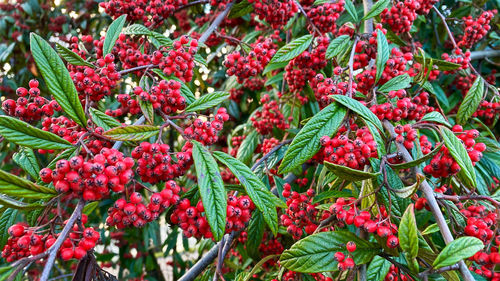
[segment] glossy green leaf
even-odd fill
[[[457,163],[461,168],[459,175],[461,174],[466,181],[467,184],[472,187],[476,187],[476,176],[472,162],[465,148],[460,140],[455,135],[452,131],[445,127],[441,127],[440,130],[443,140],[451,155]]]
[[[227,211],[227,196],[217,163],[209,151],[198,142],[193,140],[193,157],[198,180],[198,187],[205,211],[208,222],[215,240],[217,241],[221,239],[225,231]]]
[[[81,103],[78,97],[77,91],[69,73],[65,65],[54,49],[43,39],[39,36],[31,32],[30,41],[31,52],[36,63],[45,81],[50,92],[66,114],[81,126],[85,128],[87,124],[85,114]]]
[[[36,156],[33,150],[29,148],[24,147],[20,147],[18,151],[12,156],[12,159],[26,172],[35,180],[39,178],[39,175],[40,167],[37,160]]]
[[[350,181],[359,181],[376,178],[381,173],[373,173],[365,172],[360,170],[352,169],[348,167],[340,165],[338,165],[328,162],[324,161],[324,165],[339,178],[344,179]]]
[[[484,82],[480,75],[478,76],[468,91],[458,110],[456,119],[459,124],[465,124],[470,118],[477,110],[484,96]]]
[[[58,43],[56,45],[56,49],[57,51],[61,56],[63,58],[69,63],[76,66],[86,66],[94,68],[95,66],[92,64],[86,61],[80,56],[74,52],[63,46]]]
[[[145,125],[130,125],[123,127],[117,127],[104,132],[103,135],[113,140],[120,141],[140,141],[151,137],[157,135],[159,131],[159,127],[155,126]]]
[[[375,256],[368,266],[366,273],[366,280],[369,281],[381,281],[385,280],[385,278],[390,269],[391,265],[392,265],[391,262],[379,256]]]
[[[292,142],[285,155],[279,168],[279,173],[286,173],[296,168],[307,161],[317,153],[321,147],[320,138],[324,136],[332,136],[336,133],[342,122],[346,114],[346,110],[342,107],[339,107],[336,103],[332,103],[311,118],[295,137]]]
[[[149,122],[152,123],[153,123],[154,119],[154,109],[152,103],[148,101],[143,101],[142,99],[138,99],[138,103],[141,109],[141,111]]]
[[[428,113],[419,121],[424,122],[422,121],[428,122],[432,122],[441,124],[451,127],[451,126],[445,119],[442,114],[436,111],[434,111],[429,113]]]
[[[90,107],[89,110],[92,120],[97,126],[102,127],[105,131],[109,130],[113,128],[120,127],[121,125],[122,124],[112,117],[94,108]]]
[[[483,249],[484,245],[480,239],[474,237],[468,236],[464,236],[466,237],[461,237],[449,243],[439,254],[436,258],[433,263],[433,267],[437,269],[443,267],[452,265],[460,261],[472,256],[482,249]]]
[[[388,81],[379,87],[378,90],[379,91],[383,93],[388,93],[391,91],[396,91],[398,90],[407,88],[411,86],[412,79],[406,72],[405,74],[397,76]]]
[[[292,41],[278,50],[269,63],[272,64],[282,62],[287,62],[293,59],[301,54],[309,47],[313,40],[313,36],[308,34],[298,38]]]
[[[417,166],[422,163],[430,159],[436,154],[437,154],[443,145],[443,143],[440,143],[436,148],[429,153],[420,158],[418,158],[412,161],[404,163],[396,164],[390,164],[391,167],[398,170],[402,169],[406,169]]]
[[[351,0],[346,0],[344,6],[346,10],[351,17],[353,19],[354,23],[358,23],[359,21],[358,15],[355,7]]]
[[[40,199],[53,197],[57,192],[53,189],[43,186],[37,184],[4,171],[0,169],[0,193],[5,195],[18,197],[23,198]]]
[[[243,0],[243,1],[235,3],[233,6],[228,16],[228,18],[238,18],[250,13],[254,10],[253,4],[249,3],[247,0]]]
[[[376,66],[376,71],[375,84],[378,82],[385,68],[385,67],[390,55],[390,50],[388,44],[388,42],[383,32],[379,29],[377,29],[377,55],[375,64]]]
[[[110,53],[111,53],[112,50],[119,36],[122,31],[126,19],[126,15],[121,15],[121,16],[114,20],[110,25],[106,33],[106,35],[105,39],[103,43],[103,57]]]
[[[6,244],[9,237],[10,237],[8,233],[8,228],[14,224],[16,220],[16,218],[18,214],[18,210],[14,209],[10,209],[8,208],[1,214],[0,219],[0,248],[2,248],[3,249]]]
[[[412,258],[416,258],[418,254],[418,231],[416,223],[415,215],[414,210],[414,205],[410,204],[403,215],[401,219],[400,224],[398,230],[398,236],[401,248],[406,253]]]
[[[230,94],[227,92],[214,92],[212,93],[203,95],[198,99],[192,103],[187,107],[186,106],[185,112],[190,112],[201,111],[218,105],[229,98]]]
[[[264,235],[265,227],[265,222],[263,217],[263,213],[258,210],[253,212],[247,228],[247,236],[252,238],[247,240],[245,244],[247,251],[249,255],[252,259],[257,260],[260,258],[260,254],[259,247],[262,241]]]
[[[390,3],[392,1],[388,0],[380,0],[375,3],[374,4],[370,10],[365,15],[362,19],[362,21],[365,20],[375,17],[381,13]]]
[[[257,147],[259,141],[258,138],[258,133],[256,130],[252,130],[249,134],[247,134],[245,138],[242,142],[238,150],[236,158],[242,162],[246,164],[250,163],[251,160],[255,150]]]
[[[54,134],[34,127],[24,122],[9,116],[0,116],[0,133],[4,138],[13,143],[23,146],[36,149],[62,149],[72,147],[71,143]]]
[[[432,63],[433,65],[438,67],[438,70],[445,71],[450,71],[455,70],[461,67],[461,64],[458,64],[443,60],[437,59],[432,58]],[[419,63],[423,63],[424,61],[423,57],[416,55],[418,56],[414,56],[415,61]],[[431,60],[427,59],[426,62],[426,67],[427,67]]]
[[[354,99],[347,96],[339,95],[333,95],[332,98],[337,102],[350,109],[358,114],[364,119],[370,122],[374,125],[376,126],[379,131],[383,132],[384,130],[380,121],[376,115],[367,107],[360,102]]]
[[[8,208],[27,211],[37,209],[42,209],[46,207],[47,206],[38,203],[34,203],[28,204],[14,199],[6,195],[2,194],[0,194],[0,205],[4,206]]]
[[[342,35],[338,37],[337,37],[331,41],[327,49],[326,54],[326,59],[331,59],[337,56],[338,55],[348,47],[350,40],[350,36],[346,35]]]
[[[378,245],[369,242],[348,231],[336,231],[332,232],[322,232],[308,236],[298,241],[289,249],[284,251],[280,258],[281,265],[290,270],[298,272],[309,273],[337,271],[337,263],[334,258],[334,254],[339,251],[347,254],[345,244],[350,241],[355,242],[357,247],[355,251],[351,253],[356,264],[359,265],[367,263],[380,251]]]

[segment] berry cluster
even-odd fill
[[[410,31],[411,27],[417,16],[416,11],[420,6],[417,0],[405,0],[396,3],[398,4],[392,6],[389,10],[389,8],[384,9],[380,16],[381,18],[381,22],[386,24],[390,26],[391,30],[396,34],[401,34]]]
[[[134,115],[138,114],[142,112],[138,101],[130,96],[129,94],[118,94],[117,96],[117,100],[120,104],[122,106],[114,110],[110,109],[106,109],[105,113],[110,116],[117,117],[124,115],[128,113]]]
[[[198,47],[198,42],[194,39],[190,40],[187,36],[182,36],[174,42],[171,51],[165,47],[163,47],[153,53],[152,62],[154,64],[158,64],[160,69],[162,69],[163,73],[168,76],[173,75],[175,76],[184,82],[192,81],[194,64],[194,55],[196,54]]]
[[[339,165],[346,166],[353,169],[363,170],[364,166],[369,165],[369,158],[377,157],[376,143],[367,127],[359,128],[355,125],[351,126],[351,130],[355,132],[355,138],[351,139],[348,134],[343,134],[346,132],[345,127],[341,128],[335,137],[331,138],[328,136],[323,136],[320,141],[322,148],[315,157],[315,158]]]
[[[294,15],[298,11],[298,7],[294,0],[249,0],[249,3],[253,4],[254,11],[258,16],[260,20],[265,20],[273,29],[277,29],[281,27],[287,23]]]
[[[329,210],[333,216],[334,214],[338,220],[348,225],[353,225],[358,228],[362,228],[368,232],[383,238],[387,238],[386,245],[390,248],[395,248],[399,246],[399,240],[397,236],[397,226],[388,220],[388,214],[384,206],[380,206],[380,213],[378,213],[374,219],[371,218],[371,214],[367,211],[363,211],[359,212],[354,204],[356,198],[338,198],[335,203],[330,206]]]
[[[23,87],[18,88],[16,91],[18,97],[17,100],[7,99],[2,103],[2,108],[7,115],[14,116],[26,122],[38,121],[44,116],[52,116],[55,111],[61,111],[61,107],[55,100],[49,101],[40,95],[39,82],[34,79],[29,82],[29,90]]]
[[[141,52],[141,48],[144,48],[144,50],[149,50],[150,45],[146,39],[142,38],[137,39],[126,35],[122,33],[119,36],[113,48],[113,54],[119,59],[122,64],[122,69],[129,69],[134,67],[147,65],[151,63],[152,55]],[[134,73],[140,76],[145,71],[137,71]]]
[[[418,4],[416,11],[419,15],[427,15],[435,4],[439,2],[439,0],[416,0],[416,1]]]
[[[458,70],[464,70],[468,68],[468,65],[471,60],[470,57],[471,53],[469,51],[463,52],[460,48],[459,50],[458,48],[453,50],[452,55],[450,55],[447,53],[443,53],[442,55],[442,59],[451,62],[451,63],[460,64],[460,67],[456,69],[450,71],[446,71],[443,73],[448,74],[452,74],[458,72]]]
[[[69,160],[62,159],[56,162],[55,169],[45,168],[40,171],[40,176],[43,182],[48,183],[52,182],[56,190],[61,193],[65,193],[71,191],[74,196],[79,197],[81,196],[84,200],[91,201],[102,199],[109,195],[110,190],[118,193],[123,191],[125,185],[131,181],[134,175],[132,168],[135,165],[133,159],[129,157],[124,157],[122,153],[114,149],[103,148],[100,153],[96,155],[91,159],[85,161],[82,156],[77,156],[73,157]]]
[[[227,69],[227,73],[229,76],[236,75],[237,77],[238,83],[243,84],[245,80],[251,77],[254,77],[261,73],[272,57],[275,53],[277,47],[270,38],[265,39],[261,37],[255,43],[251,44],[252,51],[247,56],[242,56],[239,51],[235,51],[227,56],[224,65]]]
[[[314,189],[309,189],[306,194],[301,194],[295,191],[291,191],[291,185],[287,183],[284,185],[282,194],[286,199],[287,208],[281,216],[281,223],[287,228],[287,232],[295,239],[297,240],[301,238],[303,234],[303,228],[308,235],[312,234],[317,228],[316,219],[324,220],[330,215],[326,212],[321,212],[315,207],[319,204],[312,204],[312,199],[315,194]]]
[[[241,99],[241,98],[244,94],[244,90],[242,88],[236,89],[237,88],[233,88],[229,90],[230,95],[230,99],[236,102],[236,103],[240,103]]]
[[[405,124],[407,125],[399,125],[395,126],[394,130],[397,135],[395,140],[396,142],[404,144],[405,147],[410,150],[414,147],[414,142],[417,137],[417,132],[415,129],[414,130],[410,124]]]
[[[491,20],[497,12],[497,10],[493,10],[489,11],[485,11],[476,19],[472,18],[470,15],[463,18],[464,22],[464,34],[461,39],[461,40],[456,43],[460,47],[468,49],[472,48],[472,46],[483,38],[491,28],[489,24]]]
[[[171,180],[184,174],[190,167],[192,163],[191,143],[186,143],[180,152],[175,153],[176,163],[169,153],[170,147],[166,144],[159,144],[146,142],[142,142],[140,145],[134,148],[131,154],[132,158],[136,159],[138,166],[136,170],[137,174],[140,176],[142,181],[154,184],[161,181]]]
[[[334,258],[338,263],[338,267],[339,271],[344,271],[353,269],[355,265],[355,263],[352,257],[346,257],[344,253],[339,251],[334,254]],[[350,241],[346,243],[346,249],[350,256],[350,253],[355,251],[356,249],[356,244],[352,241]]]
[[[341,14],[344,10],[344,0],[341,0],[335,3],[328,3],[313,7],[309,10],[307,14],[311,21],[318,28],[320,32],[325,33],[332,32],[333,34],[336,30],[336,22]]]
[[[263,155],[267,154],[268,153],[276,146],[280,144],[280,141],[277,139],[273,137],[269,138],[264,139],[260,149]]]
[[[173,224],[178,224],[186,237],[205,238],[212,238],[213,236],[209,225],[205,216],[205,212],[202,201],[198,201],[197,206],[191,205],[190,200],[186,198],[180,201],[170,218]],[[227,200],[228,203],[227,208],[226,233],[243,229],[251,217],[251,213],[255,206],[248,196],[232,196],[230,195]]]
[[[396,106],[389,102],[375,105],[371,106],[370,110],[381,120],[385,119],[394,121],[407,120],[414,120],[418,121],[426,114],[435,110],[433,107],[429,106],[429,93],[425,92],[421,92],[418,96],[416,96],[412,99],[408,97],[403,98],[396,101]]]
[[[70,119],[64,116],[57,117],[47,117],[43,119],[42,124],[42,130],[47,131],[53,133],[66,140],[73,144],[75,144],[78,140],[85,132],[79,127],[77,123]],[[49,153],[53,153],[53,150],[45,150],[39,149],[38,152],[42,154]]]
[[[93,249],[100,238],[100,234],[90,226],[84,229],[79,225],[76,222],[73,226],[72,231],[63,243],[60,249],[60,257],[64,260],[76,259],[78,260],[84,257],[87,253],[89,251]],[[82,223],[84,223],[83,216],[82,217]],[[77,244],[77,246],[74,245]]]
[[[423,171],[426,173],[431,175],[436,178],[447,178],[459,172],[461,168],[451,155],[448,149],[443,145],[440,150],[431,160],[429,164],[424,167]],[[483,143],[476,143],[474,139],[479,136],[479,132],[474,129],[466,131],[459,125],[455,125],[452,129],[453,131],[462,142],[468,153],[468,154],[474,166],[476,162],[481,160],[482,156],[482,152],[486,149],[486,145]]]
[[[326,78],[321,74],[317,74],[311,81],[311,88],[313,89],[315,97],[319,104],[320,108],[324,108],[333,102],[333,98],[330,97],[330,95],[346,95],[348,91],[349,86],[347,82],[342,81],[336,82],[331,78]],[[356,83],[353,83],[353,90],[354,92],[357,86]],[[336,69],[339,74],[338,68]]]
[[[229,116],[225,108],[222,107],[218,109],[213,121],[204,121],[198,118],[194,120],[191,126],[185,128],[184,133],[187,138],[194,139],[200,142],[205,145],[209,145],[213,144],[217,142],[218,138],[217,134],[223,129],[224,122],[229,121]]]
[[[500,102],[495,102],[481,101],[479,109],[474,112],[473,116],[476,117],[481,117],[487,125],[492,125],[494,121],[496,116],[500,115]]]
[[[231,145],[232,147],[230,151],[230,155],[234,157],[236,157],[238,150],[241,145],[243,141],[246,137],[246,135],[242,135],[244,136],[233,136],[231,139]]]
[[[186,101],[184,97],[180,94],[181,83],[177,81],[173,80],[161,80],[157,86],[151,86],[150,93],[146,92],[142,88],[138,87],[134,88],[134,94],[139,97],[143,101],[147,101],[151,102],[154,109],[158,109],[162,111],[166,114],[170,114],[175,113],[180,110],[183,110],[186,106]]]
[[[389,271],[385,277],[384,281],[393,281],[397,280],[406,281],[413,281],[414,279],[409,276],[405,275],[405,273],[401,271],[398,267],[393,264],[390,265]]]
[[[289,124],[287,124],[284,116],[279,109],[279,107],[276,100],[270,101],[270,95],[266,94],[260,98],[260,103],[263,105],[261,110],[257,110],[254,115],[250,118],[255,129],[262,135],[266,135],[271,133],[274,127],[279,128],[277,129],[285,130],[289,128]]]

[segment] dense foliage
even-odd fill
[[[161,0],[59,1],[20,0],[0,4],[1,111],[0,120],[0,243],[1,253],[0,280],[326,280],[500,280],[500,156],[499,131],[500,97],[496,84],[500,53],[497,1],[407,0],[313,0]]]

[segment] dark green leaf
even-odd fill
[[[242,142],[238,150],[236,159],[237,158],[242,162],[246,164],[250,163],[251,160],[255,150],[257,148],[258,142],[258,134],[256,130],[252,130],[245,138]]]
[[[483,243],[480,239],[469,236],[461,237],[449,243],[441,252],[436,258],[433,263],[433,267],[437,269],[443,267],[452,265],[464,259],[471,257],[479,251],[484,247]]]
[[[121,125],[122,124],[110,116],[94,108],[90,107],[89,111],[91,115],[93,123],[94,123],[98,126],[103,128],[105,131],[109,130],[113,128],[120,127]]]
[[[156,126],[144,125],[129,125],[131,126],[120,127],[114,128],[104,132],[104,136],[108,137],[113,140],[120,141],[138,141],[142,140],[147,139],[158,134],[160,128]]]
[[[313,35],[305,35],[292,41],[278,50],[269,63],[270,64],[281,62],[287,62],[300,55],[309,47],[313,40]]]
[[[207,94],[202,96],[198,99],[189,105],[185,110],[187,112],[192,112],[204,110],[215,106],[218,105],[224,101],[229,98],[230,94],[227,92],[212,92],[214,93]]]
[[[390,269],[391,265],[392,265],[391,262],[379,256],[375,256],[368,266],[366,273],[366,280],[369,281],[381,281],[385,280],[385,278]]]
[[[0,116],[0,134],[9,141],[17,144],[23,146],[36,149],[62,149],[72,147],[71,143],[50,132],[41,130],[15,118],[8,116]]]
[[[391,0],[379,0],[374,4],[370,10],[362,19],[362,21],[375,17],[378,15],[389,5],[390,1]]]
[[[311,273],[322,272],[337,271],[337,263],[334,258],[334,254],[339,251],[347,253],[345,246],[347,242],[351,241],[355,242],[357,247],[355,251],[351,253],[356,264],[359,265],[369,262],[380,250],[377,245],[369,242],[360,238],[353,233],[348,231],[336,231],[334,232],[323,232],[311,235],[303,239],[298,241],[289,249],[283,252],[280,258],[281,265],[290,270],[298,272]]]
[[[324,162],[325,167],[326,167],[338,177],[349,181],[359,181],[363,180],[376,178],[381,173],[372,173],[366,172],[359,170],[352,169],[348,167],[344,166],[338,165],[328,162]]]
[[[15,223],[18,212],[18,210],[8,208],[1,214],[0,219],[0,248],[2,248],[3,249],[6,244],[9,237],[10,237],[8,233],[8,228],[14,224]]]
[[[436,111],[432,111],[434,112],[427,113],[420,121],[433,122],[445,125],[449,127],[451,127],[451,126],[444,118],[442,114]]]
[[[417,166],[418,165],[430,159],[437,153],[438,153],[441,148],[443,144],[444,143],[440,143],[436,148],[429,153],[422,157],[409,162],[398,164],[390,164],[391,167],[395,169],[406,169]]]
[[[248,254],[253,260],[259,260],[260,254],[259,247],[262,241],[264,233],[265,227],[265,222],[263,217],[263,213],[257,210],[258,211],[253,212],[247,230],[247,237],[251,237],[251,239],[247,239],[247,242],[245,243]]]
[[[193,140],[193,157],[198,179],[198,187],[205,211],[207,219],[212,231],[213,236],[216,241],[220,240],[224,234],[225,230],[227,211],[227,196],[217,163],[209,151],[198,142]]]
[[[384,130],[380,121],[376,115],[372,112],[364,105],[358,101],[347,96],[339,95],[335,95],[331,96],[335,101],[341,104],[359,114],[362,118],[370,122],[377,127],[377,129],[383,132]]]
[[[153,123],[154,119],[154,109],[152,103],[148,101],[143,101],[143,100],[139,98],[138,101],[138,103],[140,107],[142,112],[146,118],[149,122]]]
[[[385,68],[386,63],[388,60],[390,55],[390,51],[387,40],[383,32],[379,29],[377,29],[377,55],[375,64],[376,66],[376,71],[375,84],[377,83],[381,76]]]
[[[319,150],[321,146],[320,142],[320,138],[324,136],[333,136],[340,126],[346,114],[346,110],[342,107],[340,107],[335,103],[333,103],[328,106],[312,117],[295,137],[285,155],[279,168],[279,173],[285,173],[294,169],[314,156]]]
[[[140,24],[134,24],[130,25],[124,29],[123,29],[122,33],[128,35],[151,35],[151,31],[146,27]]]
[[[74,52],[63,46],[58,43],[56,45],[56,49],[59,54],[69,63],[73,65],[80,66],[86,66],[94,68],[94,65],[86,61],[80,56]]]
[[[122,30],[125,23],[126,17],[126,15],[122,15],[113,21],[110,25],[106,33],[106,36],[103,45],[103,57],[110,53],[111,53],[112,50]]]
[[[25,171],[34,179],[38,179],[39,177],[40,166],[39,165],[35,154],[33,150],[29,148],[24,147],[20,147],[18,152],[15,153],[12,157],[13,160]]]
[[[359,21],[359,20],[356,9],[354,5],[351,0],[346,0],[344,6],[347,12],[348,12],[352,19],[353,19],[354,23],[358,23]]]
[[[378,88],[378,92],[379,91],[383,93],[387,93],[391,91],[396,91],[398,90],[407,88],[411,86],[412,79],[406,72],[405,74],[398,76],[395,77],[385,83]]]
[[[330,43],[327,49],[326,54],[326,59],[331,59],[337,56],[338,55],[348,47],[350,40],[350,36],[346,35],[342,35],[338,37],[337,37],[333,40]]]
[[[460,124],[465,124],[469,119],[477,110],[483,98],[484,94],[484,82],[480,75],[478,76],[468,91],[462,103],[461,103],[457,113],[457,122]]]
[[[13,196],[23,198],[30,198],[37,199],[50,198],[54,196],[57,192],[50,188],[36,184],[32,182],[1,170],[0,171],[0,193],[10,196]]]
[[[238,18],[250,13],[254,10],[253,5],[246,0],[244,0],[242,1],[237,3],[232,7],[228,17],[231,18]]]
[[[435,66],[437,66],[439,70],[444,71],[448,71],[455,70],[461,67],[461,64],[458,64],[450,62],[444,60],[436,59],[433,58],[432,60],[432,64]],[[423,63],[424,61],[422,56],[414,56],[415,61],[419,63]],[[426,67],[427,67],[431,60],[427,59],[426,62]]]
[[[462,174],[467,184],[472,187],[476,187],[476,177],[472,163],[467,151],[463,145],[460,139],[458,139],[452,131],[445,127],[441,127],[440,131],[444,141],[445,145],[448,149],[451,155],[457,163],[461,168],[459,175]]]
[[[44,208],[47,206],[38,203],[34,203],[28,204],[14,199],[3,194],[0,194],[0,205],[2,205],[6,207],[18,210],[30,210]]]
[[[418,231],[416,223],[415,215],[414,210],[414,205],[410,204],[403,215],[398,229],[398,236],[401,248],[405,252],[409,255],[412,259],[417,257],[418,253]]]
[[[45,81],[50,92],[67,115],[81,126],[86,128],[86,117],[79,99],[77,91],[69,73],[64,63],[58,55],[46,41],[39,36],[31,32],[30,39],[31,53]]]
[[[314,197],[312,204],[313,202],[313,204],[321,202],[321,201],[333,198],[338,198],[345,197],[343,198],[352,197],[352,192],[350,192],[346,190],[338,191],[340,190],[327,190],[329,191],[324,191],[315,196]]]

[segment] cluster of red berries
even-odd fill
[[[250,118],[254,127],[255,127],[256,131],[262,135],[266,135],[271,133],[274,127],[284,131],[289,128],[289,124],[287,123],[285,118],[279,109],[278,103],[274,100],[270,101],[270,95],[266,94],[261,97],[260,102],[263,105],[261,110],[257,110],[254,115]]]
[[[261,73],[276,51],[276,46],[270,38],[265,39],[260,37],[255,43],[251,44],[252,51],[247,56],[242,56],[238,50],[228,55],[223,65],[227,68],[227,73],[229,76],[236,75],[237,77],[238,83],[243,84],[245,80],[251,77],[254,77]]]
[[[183,147],[181,152],[175,153],[176,163],[169,153],[170,148],[168,144],[159,144],[146,142],[142,142],[139,146],[135,147],[131,153],[131,157],[137,160],[138,166],[136,170],[142,181],[154,184],[161,181],[171,180],[184,174],[190,167],[192,163],[192,147],[191,143],[186,143]]]
[[[263,258],[267,256],[272,255],[281,254],[284,250],[284,248],[282,244],[278,239],[280,235],[279,233],[277,237],[273,237],[272,235],[268,235],[268,233],[264,233],[263,240],[259,246],[259,252],[263,255],[261,255]],[[276,259],[271,259],[264,263],[263,266],[265,268],[271,267],[275,265],[276,265],[277,261]]]
[[[460,41],[457,42],[457,46],[468,49],[472,48],[472,46],[483,38],[491,28],[489,24],[491,20],[497,12],[497,10],[492,10],[490,11],[485,11],[476,19],[472,18],[470,15],[463,18],[464,22],[464,33]]]
[[[156,27],[164,23],[167,18],[174,15],[175,11],[182,6],[187,4],[188,0],[156,0],[152,1],[142,0],[137,1],[125,0],[112,0],[105,2],[101,2],[100,6],[105,9],[106,13],[114,18],[117,18],[123,14],[127,14],[127,20],[131,22],[139,21],[143,21],[145,26],[150,27]]]
[[[353,269],[355,265],[355,263],[352,257],[346,257],[344,253],[339,251],[334,254],[334,258],[338,263],[338,267],[339,271],[344,271]],[[350,241],[346,243],[346,249],[348,253],[352,253],[356,250],[356,246],[355,242],[351,241]]]
[[[141,37],[137,39],[126,35],[122,33],[119,36],[116,42],[112,52],[119,59],[122,64],[122,69],[129,69],[134,67],[147,65],[151,63],[152,55],[141,52],[141,48],[148,50],[150,46],[149,42],[145,38]],[[134,73],[139,76],[145,71],[140,70]]]
[[[420,6],[417,0],[405,0],[396,3],[398,4],[392,6],[389,10],[389,8],[384,9],[380,16],[381,18],[381,22],[386,24],[390,26],[391,30],[396,34],[401,34],[410,31],[411,27],[417,16],[416,11]]]
[[[482,101],[480,104],[479,108],[474,112],[473,116],[476,117],[480,117],[484,120],[485,124],[490,125],[494,123],[495,117],[499,115],[500,113],[500,102],[494,102]]]
[[[335,3],[327,3],[311,8],[307,13],[308,16],[312,23],[318,28],[320,32],[325,33],[331,32],[335,34],[336,28],[336,22],[340,16],[340,15],[344,10],[344,0],[341,0]]]
[[[213,238],[212,232],[205,216],[205,212],[203,204],[201,200],[195,206],[191,204],[190,200],[188,198],[181,200],[173,212],[170,218],[173,224],[178,224],[186,237],[205,238]],[[243,229],[251,217],[251,213],[255,208],[255,206],[248,196],[238,196],[238,197],[230,195],[227,200],[228,204],[227,206],[226,233]]]
[[[436,178],[447,178],[458,173],[461,169],[457,162],[454,160],[449,151],[445,146],[442,146],[440,150],[431,160],[429,164],[424,167],[423,171],[426,173],[431,175]],[[474,139],[480,136],[477,130],[473,129],[466,131],[459,125],[454,125],[452,130],[462,142],[473,164],[481,160],[483,150],[484,152],[487,146],[483,143],[476,143]]]
[[[288,85],[291,92],[296,92],[301,91],[308,81],[312,79],[315,75],[317,70],[324,68],[326,65],[325,55],[329,42],[329,37],[319,37],[316,41],[317,44],[314,49],[310,52],[306,50],[299,56],[291,60],[285,68],[284,79],[286,79]],[[306,99],[301,102],[305,104]],[[329,3],[324,5],[330,5]]]
[[[100,154],[95,155],[92,159],[85,161],[82,156],[75,156],[68,160],[62,159],[56,162],[55,169],[45,168],[40,171],[40,176],[43,182],[48,183],[52,182],[56,190],[61,193],[72,192],[74,196],[79,197],[81,196],[84,200],[89,201],[99,200],[109,195],[110,190],[119,193],[123,191],[126,184],[130,182],[134,175],[132,168],[134,165],[134,160],[129,157],[124,157],[122,153],[114,149],[103,148]]]
[[[134,94],[139,97],[143,101],[147,101],[151,102],[154,109],[158,109],[162,111],[166,114],[170,114],[175,113],[180,110],[183,110],[186,106],[186,99],[182,96],[180,91],[181,87],[181,83],[177,81],[173,80],[161,80],[158,85],[151,88],[149,93],[145,91],[139,87],[134,88]]]
[[[198,47],[198,43],[196,39],[190,39],[186,36],[181,36],[178,40],[174,41],[171,49],[163,47],[153,53],[152,62],[154,64],[158,64],[160,69],[162,69],[163,73],[168,76],[173,75],[182,81],[187,82],[191,81],[193,76],[194,60],[194,55],[196,54]]]
[[[283,225],[287,228],[287,232],[295,239],[297,240],[301,238],[303,234],[303,228],[306,233],[310,235],[316,230],[318,226],[315,222],[316,218],[322,220],[327,218],[329,214],[325,212],[321,212],[315,207],[319,204],[313,204],[312,200],[315,193],[313,189],[309,189],[305,195],[291,190],[291,185],[287,183],[283,187],[282,195],[286,198],[287,209],[283,213],[280,218]]]
[[[448,71],[444,71],[445,74],[451,74],[455,73],[459,70],[463,70],[468,68],[468,65],[471,60],[470,57],[471,54],[469,50],[464,53],[460,48],[459,50],[458,48],[453,50],[452,55],[450,55],[447,53],[443,53],[441,57],[443,58],[441,59],[448,61],[452,63],[459,64],[460,66],[459,68],[452,70]]]
[[[346,133],[345,127],[342,127],[337,134],[337,135],[332,138],[328,136],[323,136],[320,140],[322,147],[315,158],[335,164],[345,166],[354,169],[362,170],[365,166],[370,164],[368,159],[370,158],[377,157],[376,143],[367,127],[359,128],[355,125],[353,125],[351,130],[355,133],[355,138],[351,139]]]
[[[142,195],[137,192],[132,193],[130,196],[129,202],[123,198],[117,200],[112,207],[108,208],[108,216],[105,222],[110,226],[116,226],[119,230],[130,226],[137,227],[142,227],[147,223],[157,219],[162,212],[167,208],[176,204],[180,199],[179,194],[182,188],[174,181],[171,180],[165,183],[165,187],[161,192],[153,193],[150,198],[150,202],[146,205],[142,203],[143,199]]]
[[[394,121],[407,120],[414,120],[418,121],[426,114],[435,110],[433,107],[429,106],[429,93],[425,92],[421,92],[418,96],[416,96],[412,99],[408,97],[403,98],[396,101],[396,106],[389,102],[375,105],[371,106],[370,110],[381,120],[385,119]]]
[[[43,119],[42,124],[42,130],[50,132],[55,134],[73,144],[75,144],[81,136],[85,133],[81,127],[77,123],[70,119],[64,116],[60,116],[58,117],[47,117]],[[53,153],[53,150],[45,150],[39,149],[38,152],[42,154],[49,153]]]
[[[105,113],[110,116],[117,117],[124,115],[128,113],[135,115],[140,113],[141,109],[138,101],[130,96],[129,94],[118,94],[117,96],[117,100],[120,104],[122,106],[114,110],[110,109],[106,109]]]
[[[253,4],[255,14],[257,14],[260,20],[264,20],[274,29],[278,29],[286,24],[294,15],[298,10],[298,7],[294,0],[249,0],[249,3]]]
[[[418,135],[416,130],[412,128],[411,124],[401,125],[398,124],[394,129],[397,135],[395,140],[396,142],[404,144],[405,147],[410,150],[414,147],[414,142]]]
[[[335,203],[330,206],[329,210],[332,215],[335,215],[338,220],[348,225],[353,225],[358,228],[362,228],[368,232],[383,238],[387,237],[386,245],[390,248],[395,248],[399,246],[399,241],[397,234],[398,229],[396,225],[392,223],[388,220],[388,213],[384,206],[380,206],[380,213],[378,213],[374,219],[371,218],[371,214],[367,211],[363,211],[359,212],[354,204],[356,199],[354,198],[338,198]]]
[[[353,61],[353,70],[357,70],[367,66],[371,59],[375,59],[377,54],[376,48],[377,42],[376,40],[377,34],[373,32],[368,41],[364,40],[360,40],[356,43],[355,48],[355,53]]]
[[[403,272],[396,266],[393,264],[390,265],[389,271],[386,276],[385,275],[384,281],[399,281],[397,280],[406,281],[413,281],[414,279],[409,276],[408,276]]]
[[[246,137],[246,135],[242,135],[244,136],[233,136],[231,139],[231,146],[230,155],[234,157],[236,157],[238,150],[241,145],[243,141]]]
[[[217,134],[223,129],[224,122],[229,121],[229,116],[225,108],[222,107],[218,109],[213,121],[204,121],[198,118],[194,120],[191,126],[185,128],[184,133],[187,138],[194,139],[200,142],[205,145],[209,145],[213,144],[217,142],[218,138]]]
[[[237,88],[233,88],[229,90],[230,95],[230,99],[238,103],[241,101],[241,98],[244,94],[244,90],[242,88],[236,89]]]
[[[277,139],[273,137],[269,138],[264,139],[262,144],[260,148],[260,150],[262,153],[264,155],[268,153],[276,146],[280,144],[280,141]]]
[[[40,95],[39,82],[34,79],[29,81],[29,90],[23,87],[18,88],[15,93],[19,96],[17,100],[7,99],[2,103],[2,108],[7,115],[14,116],[26,122],[36,121],[40,120],[44,116],[52,116],[55,111],[61,111],[61,107],[55,100],[49,101]]]
[[[416,1],[419,5],[419,6],[416,10],[416,12],[420,15],[427,15],[435,4],[439,2],[439,0],[416,0]]]
[[[43,230],[29,226],[25,223],[18,223],[9,227],[8,231],[9,237],[6,244],[3,249],[2,256],[8,262],[12,262],[28,256],[34,256],[44,252],[52,246],[56,241],[58,234],[50,234]],[[62,259],[67,260],[74,258],[79,260],[86,255],[89,250],[93,249],[100,238],[99,233],[90,227],[84,228],[75,223],[68,237],[63,243],[58,252]],[[83,213],[81,220],[82,224],[87,223],[87,216]]]
[[[337,83],[331,78],[326,78],[321,74],[317,74],[311,81],[311,88],[313,89],[315,97],[319,104],[320,108],[323,108],[329,105],[334,100],[329,95],[346,95],[348,91],[349,86],[347,82],[341,81]],[[356,82],[352,84],[353,92],[357,88]]]

